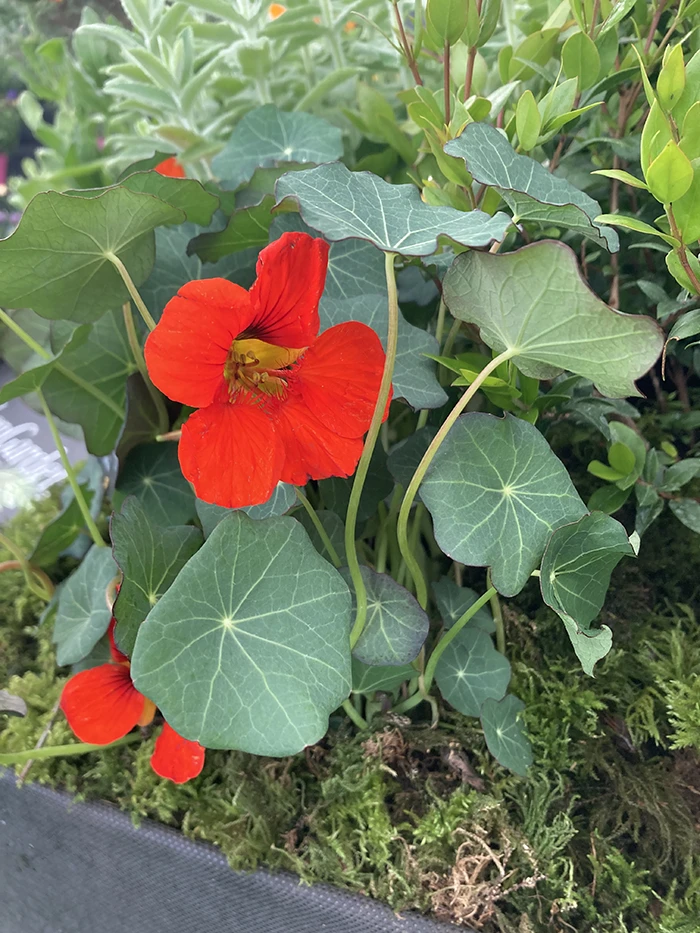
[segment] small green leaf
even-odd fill
[[[646,172],[646,179],[649,189],[655,198],[664,204],[671,203],[680,199],[689,189],[693,180],[693,168],[690,161],[677,144],[672,139],[666,145],[660,154],[652,161]]]
[[[443,577],[432,586],[435,597],[437,608],[446,629],[450,628],[480,597],[475,591],[468,587],[461,586],[447,577]],[[488,634],[495,633],[496,627],[488,607],[484,606],[467,622],[467,628],[477,627]]]
[[[132,653],[139,628],[152,608],[168,589],[186,563],[202,544],[202,536],[197,528],[184,526],[163,528],[152,523],[136,499],[127,497],[120,511],[111,517],[111,533],[114,557],[124,577],[113,609],[117,622],[115,637],[119,648],[128,655]]]
[[[693,295],[697,295],[699,293],[696,282],[700,282],[700,262],[696,256],[688,250],[684,251],[685,261],[694,275],[695,281],[693,281],[687,271],[681,258],[682,252],[681,248],[677,248],[666,254],[665,261],[669,271],[680,285]]]
[[[672,246],[678,246],[678,239],[664,233],[656,228],[636,218],[618,214],[601,214],[596,219],[597,221],[652,236],[657,237]]]
[[[588,508],[592,511],[599,511],[608,514],[613,514],[617,511],[625,504],[631,493],[631,488],[621,489],[616,486],[606,486],[596,490],[588,501]]]
[[[89,653],[107,630],[111,616],[106,599],[107,586],[119,575],[110,548],[93,546],[77,569],[63,585],[59,593],[53,636],[53,640],[56,645],[56,663],[61,666],[77,663]]]
[[[666,471],[663,478],[663,484],[659,487],[662,491],[669,492],[678,491],[685,485],[700,474],[700,458],[688,458],[688,459],[672,464]]]
[[[694,532],[700,534],[700,503],[694,499],[685,498],[687,499],[671,500],[669,503],[670,508],[673,513],[680,522]]]
[[[508,660],[494,648],[490,635],[481,629],[468,624],[449,644],[440,657],[435,670],[435,678],[442,695],[455,709],[467,716],[479,716],[482,705],[486,699],[500,700],[505,696],[511,676],[511,669]]]
[[[526,776],[528,769],[532,763],[532,749],[521,720],[521,714],[525,707],[523,702],[512,694],[499,701],[490,698],[484,701],[481,710],[481,719],[485,739],[489,750],[499,763],[520,776]]]
[[[318,164],[335,160],[342,156],[343,148],[341,131],[326,121],[310,114],[298,112],[283,112],[270,104],[248,112],[238,123],[225,147],[212,161],[212,168],[219,178],[225,179],[229,187],[237,188],[251,179],[256,169],[260,167],[272,167],[288,162]]]
[[[438,48],[442,48],[445,44],[454,45],[465,30],[467,23],[469,0],[428,0],[426,7],[426,26],[428,34]]]
[[[154,228],[162,224],[177,223],[185,219],[183,212],[150,195],[137,193],[117,186],[93,198],[71,196],[51,191],[39,194],[29,204],[16,231],[0,243],[0,304],[12,307],[30,307],[43,317],[81,322],[95,321],[104,312],[129,300],[128,290],[108,256],[112,253],[122,261],[137,287],[147,278],[154,261]]]
[[[609,169],[607,170],[598,170],[590,173],[594,175],[599,175],[611,178],[636,188],[648,190],[646,183],[625,171],[616,169]]]
[[[419,674],[412,665],[392,666],[368,666],[353,657],[352,666],[352,686],[353,692],[368,695],[380,691],[386,693],[391,693],[404,682]]]
[[[269,238],[269,229],[272,218],[271,211],[275,198],[269,194],[258,205],[236,211],[230,217],[227,225],[222,231],[202,233],[192,240],[187,249],[188,254],[196,253],[203,262],[213,263],[230,254],[244,249],[257,248],[267,245]]]
[[[153,170],[128,175],[118,183],[132,191],[152,195],[167,203],[183,212],[187,221],[202,226],[209,226],[213,215],[219,206],[219,199],[213,194],[205,189],[200,182],[193,179],[177,178],[161,175]]]
[[[0,389],[0,406],[11,400],[42,388],[46,381],[54,370],[56,363],[62,362],[63,357],[84,344],[90,333],[90,325],[82,325],[74,330],[67,344],[49,361],[24,371],[20,375],[6,383]]]
[[[464,159],[468,170],[479,183],[498,189],[518,220],[561,225],[582,234],[612,252],[616,252],[620,245],[616,234],[595,222],[601,211],[597,202],[562,178],[552,174],[538,162],[526,156],[516,154],[504,134],[493,126],[481,123],[468,124],[461,135],[444,146],[446,153]]]
[[[612,572],[623,556],[635,556],[634,550],[622,525],[608,515],[595,512],[556,530],[547,546],[542,562],[540,584],[544,601],[559,614],[565,623],[574,647],[586,673],[592,675],[594,663],[607,653],[613,639],[608,627],[591,631],[590,625],[602,608]]]
[[[588,472],[597,477],[606,481],[615,483],[619,480],[624,478],[626,474],[617,470],[598,460],[594,460],[589,463],[587,468]]]
[[[353,656],[367,665],[404,665],[416,658],[428,634],[429,624],[427,615],[409,591],[397,583],[389,575],[377,573],[366,566],[360,568],[367,592],[367,620],[363,631],[353,650]],[[343,575],[349,583],[349,574],[346,570]]]
[[[351,598],[342,577],[318,555],[301,525],[292,518],[273,518],[257,523],[239,512],[222,521],[182,571],[139,629],[131,670],[136,687],[156,703],[171,726],[184,736],[211,748],[233,748],[256,754],[279,756],[291,755],[318,741],[327,730],[329,714],[349,695],[351,684],[349,636]]]
[[[303,221],[332,241],[356,237],[368,241],[385,252],[394,252],[407,256],[428,256],[438,249],[438,236],[445,236],[464,246],[485,246],[494,241],[502,240],[511,221],[507,215],[498,213],[491,217],[480,211],[463,212],[449,207],[431,207],[422,201],[419,190],[413,185],[395,185],[367,172],[352,172],[339,162],[308,170],[284,175],[277,181],[276,190],[278,205],[288,197],[297,202]]]
[[[647,456],[647,446],[641,435],[631,427],[618,421],[612,421],[609,425],[609,431],[613,443],[608,454],[611,465],[615,466],[611,457],[611,453],[625,447],[633,457],[633,463],[626,472],[624,477],[617,481],[617,485],[622,489],[631,487],[642,474]],[[629,456],[625,456],[625,464],[629,464]]]
[[[583,91],[596,83],[600,72],[600,56],[595,44],[591,38],[584,32],[577,32],[570,36],[565,42],[562,48],[561,59],[566,78],[577,78],[579,82],[579,88]]]
[[[521,150],[528,151],[534,148],[539,138],[542,122],[535,98],[531,90],[526,90],[519,100],[516,109],[516,129]]]
[[[615,441],[608,450],[608,459],[611,466],[625,477],[635,469],[635,456],[632,450],[623,442]]]
[[[29,558],[31,565],[42,567],[48,567],[54,564],[63,551],[68,548],[85,529],[85,522],[78,501],[73,497],[63,511],[43,529],[42,533]],[[94,494],[86,483],[80,486],[84,498],[89,508],[92,502]]]
[[[196,517],[195,498],[189,483],[183,477],[178,460],[177,444],[170,442],[154,442],[135,447],[127,457],[117,482],[114,504],[117,508],[126,496],[134,495],[141,505],[149,520],[166,527],[172,525],[183,525]]]
[[[507,254],[495,255],[473,251],[458,256],[444,279],[443,297],[453,315],[480,328],[481,339],[497,354],[509,350],[521,372],[533,378],[550,379],[566,369],[592,380],[603,395],[621,397],[640,394],[634,384],[655,362],[663,346],[663,335],[657,324],[648,317],[614,312],[598,298],[581,279],[575,254],[561,242],[542,241]],[[614,340],[614,359],[609,350]]]
[[[580,517],[587,512],[565,469],[538,430],[527,422],[507,415],[502,419],[482,413],[470,413],[459,418],[434,458],[421,488],[421,498],[433,517],[435,537],[443,552],[454,559],[471,566],[490,566],[494,585],[503,595],[512,596],[520,591],[538,565],[549,537],[557,527]]]
[[[692,182],[687,192],[673,204],[673,211],[676,223],[684,243],[689,244],[695,243],[700,237],[700,158],[695,158],[691,163],[693,174]]]
[[[679,43],[673,47],[666,48],[663,65],[658,77],[656,88],[659,101],[666,112],[670,113],[679,101],[685,88],[686,78],[683,51],[683,46]]]

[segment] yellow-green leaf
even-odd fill
[[[663,204],[671,203],[681,198],[689,189],[693,180],[693,168],[690,161],[677,144],[671,140],[666,145],[662,151],[650,165],[646,173],[646,180],[652,194]]]
[[[664,63],[658,78],[656,90],[660,103],[665,110],[670,113],[678,102],[685,88],[686,78],[682,47],[679,43],[671,49],[667,49],[664,59]]]
[[[535,146],[539,137],[541,126],[541,118],[534,95],[531,90],[526,90],[518,102],[516,109],[516,127],[521,149],[529,152]]]

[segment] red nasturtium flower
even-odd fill
[[[180,178],[186,178],[186,173],[184,168],[175,156],[172,156],[162,161],[153,168],[158,173],[164,176]]]
[[[267,501],[279,481],[302,486],[309,480],[351,475],[356,468],[377,399],[385,357],[378,335],[364,323],[350,322],[335,325],[319,335],[318,305],[325,283],[329,247],[324,240],[295,232],[286,233],[259,253],[256,281],[249,292],[222,278],[189,282],[166,306],[161,318],[146,342],[145,352],[149,373],[155,385],[169,397],[197,409],[183,426],[179,450],[180,467],[201,500],[235,509]]]
[[[136,726],[144,726],[152,723],[156,710],[155,705],[138,691],[131,680],[129,659],[116,647],[113,633],[116,622],[112,618],[108,631],[112,661],[81,672],[69,679],[63,690],[60,704],[75,735],[83,742],[99,745],[107,745],[125,736]],[[176,783],[183,783],[200,774],[204,763],[205,751],[199,743],[187,740],[165,723],[156,742],[150,765],[157,774]]]

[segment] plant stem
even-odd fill
[[[52,358],[51,354],[28,334],[20,325],[15,322],[13,318],[0,308],[0,320],[34,352],[44,360],[49,362]]]
[[[438,315],[436,324],[435,337],[439,349],[442,339],[446,316],[446,306],[443,298],[441,297],[439,302]]]
[[[449,126],[451,115],[451,99],[450,76],[450,46],[448,42],[445,42],[443,57],[443,69],[444,99],[445,124]]]
[[[493,586],[490,568],[487,572],[487,586],[489,590],[493,590],[493,594],[490,600],[490,605],[496,629],[496,642],[497,648],[500,653],[505,655],[506,648],[505,633],[503,615],[498,593]]]
[[[338,42],[336,26],[334,22],[330,2],[330,0],[320,0],[320,5],[321,19],[325,28],[328,41],[328,46],[335,70],[345,67],[346,63],[340,43]]]
[[[697,295],[700,295],[700,282],[694,272],[687,258],[686,247],[682,239],[682,235],[677,225],[671,204],[666,205],[666,211],[671,229],[672,235],[678,239],[681,244],[677,251],[680,262],[694,289]]]
[[[415,58],[407,37],[398,6],[398,0],[392,0],[398,28],[401,43],[407,63],[410,69],[416,84],[422,86],[423,82],[420,76]]]
[[[303,506],[310,518],[319,536],[335,567],[340,569],[342,562],[315,510],[303,492],[299,487],[294,487],[297,497]]]
[[[41,389],[37,389],[36,392],[49,426],[55,445],[81,513],[95,545],[101,548],[106,545],[89,510],[76,476],[65,449],[53,416],[47,404]]]
[[[470,47],[468,56],[463,97],[463,101],[466,102],[471,95],[471,91],[475,61],[477,51],[477,47]]]
[[[367,722],[359,713],[347,698],[342,704],[342,707],[348,716],[357,727],[362,730],[367,730],[369,727]]]
[[[151,315],[141,297],[128,271],[123,263],[117,255],[111,252],[106,252],[104,255],[115,267],[119,273],[141,316],[150,331],[154,330],[156,326],[156,322]]]
[[[134,733],[106,745],[99,745],[83,743],[75,743],[66,745],[35,748],[26,751],[0,754],[0,765],[10,765],[23,764],[31,760],[40,760],[58,757],[65,757],[84,754],[95,751],[100,751],[134,743],[143,739],[139,733]]]
[[[54,587],[47,574],[30,564],[18,546],[10,539],[0,532],[0,544],[15,557],[15,561],[6,561],[0,564],[0,571],[11,570],[21,570],[28,588],[38,597],[47,602],[53,597]],[[40,585],[36,584],[38,579]]]
[[[491,600],[496,593],[495,588],[490,587],[485,594],[469,607],[450,629],[446,631],[434,647],[426,665],[423,681],[424,688],[426,692],[430,689],[438,661],[447,647],[476,613]]]
[[[132,355],[153,402],[158,418],[158,432],[161,436],[169,429],[169,417],[161,394],[155,387],[151,381],[136,330],[130,301],[123,304],[123,313],[126,332]]]
[[[409,546],[407,529],[410,511],[419,487],[436,453],[459,416],[476,393],[486,378],[503,362],[513,357],[516,352],[512,349],[508,349],[494,358],[477,376],[454,407],[439,430],[425,453],[410,482],[400,509],[397,525],[397,534],[400,550],[416,586],[416,595],[419,603],[424,610],[427,606],[428,596],[427,587],[419,566]]]
[[[367,612],[367,594],[357,555],[356,526],[361,496],[372,456],[384,416],[391,389],[396,356],[398,331],[399,309],[394,264],[396,253],[385,253],[385,269],[388,297],[388,326],[385,363],[377,401],[356,472],[346,514],[345,543],[348,566],[355,592],[356,602],[356,618],[350,637],[351,648],[355,646],[364,628]]]
[[[456,340],[462,322],[456,318],[452,324],[447,336],[444,347],[442,351],[442,355],[449,356]]]

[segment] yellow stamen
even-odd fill
[[[287,372],[306,349],[293,349],[270,344],[255,338],[235,339],[230,349],[224,369],[224,377],[228,383],[231,396],[237,391],[243,390],[256,395],[273,396],[282,397],[287,386]]]

